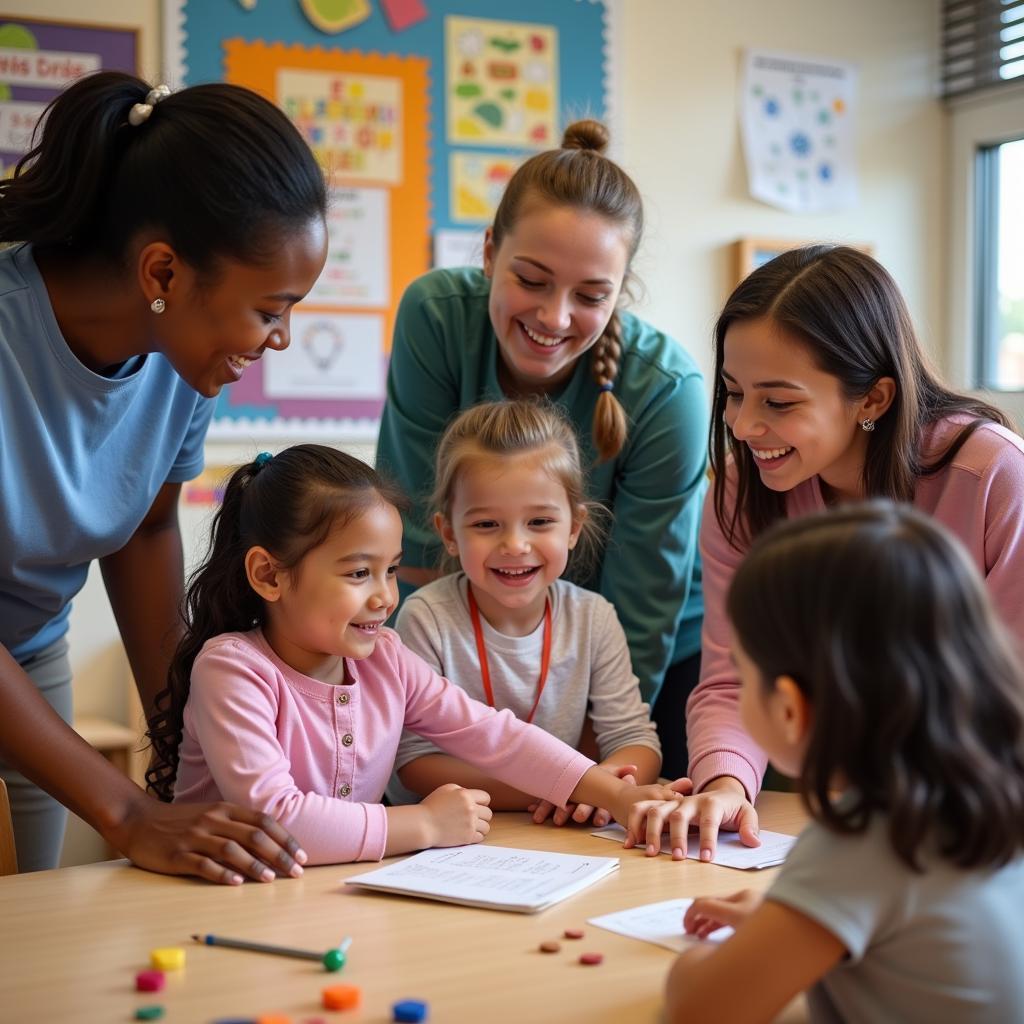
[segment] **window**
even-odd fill
[[[977,384],[995,390],[1024,390],[1024,233],[1020,230],[1024,222],[1024,143],[1023,139],[978,148],[976,161],[975,251],[976,255],[976,318]]]

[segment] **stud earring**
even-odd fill
[[[870,418],[866,418],[860,422],[861,429],[866,432],[871,432],[875,430],[875,421]]]
[[[158,297],[151,302],[150,307],[153,313],[157,314],[161,314],[165,311],[166,303],[163,298]]]

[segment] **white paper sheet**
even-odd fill
[[[759,833],[761,846],[754,848],[743,845],[737,833],[719,832],[716,854],[713,863],[722,866],[746,870],[767,868],[783,863],[797,837],[765,830]],[[621,842],[625,839],[625,830],[619,824],[611,824],[590,834],[598,837]],[[692,831],[688,837],[687,857],[699,859],[699,835]],[[671,855],[671,844],[667,835],[662,837],[661,853]]]
[[[619,858],[592,857],[480,845],[432,849],[379,869],[347,878],[345,884],[493,909],[526,912],[542,910],[582,890],[618,868]]]
[[[680,953],[695,942],[724,942],[732,933],[732,928],[724,927],[708,936],[707,940],[697,939],[683,932],[683,915],[693,899],[668,899],[658,903],[651,903],[603,914],[598,918],[591,918],[587,923],[631,939],[639,939]]]
[[[589,919],[588,923],[625,936],[652,943],[680,953],[697,941],[722,942],[733,934],[733,928],[725,926],[712,933],[707,940],[700,940],[684,934],[682,924],[683,916],[687,908],[693,903],[693,899],[683,898],[643,905]]]

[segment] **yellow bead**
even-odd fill
[[[185,965],[185,949],[178,947],[157,948],[150,952],[150,960],[153,968],[166,971],[183,969]]]

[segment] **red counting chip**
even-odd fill
[[[567,939],[577,940],[584,938],[584,931],[581,929],[565,929],[564,936]]]
[[[579,959],[579,962],[584,965],[600,965],[603,961],[603,954],[594,952],[582,954]]]

